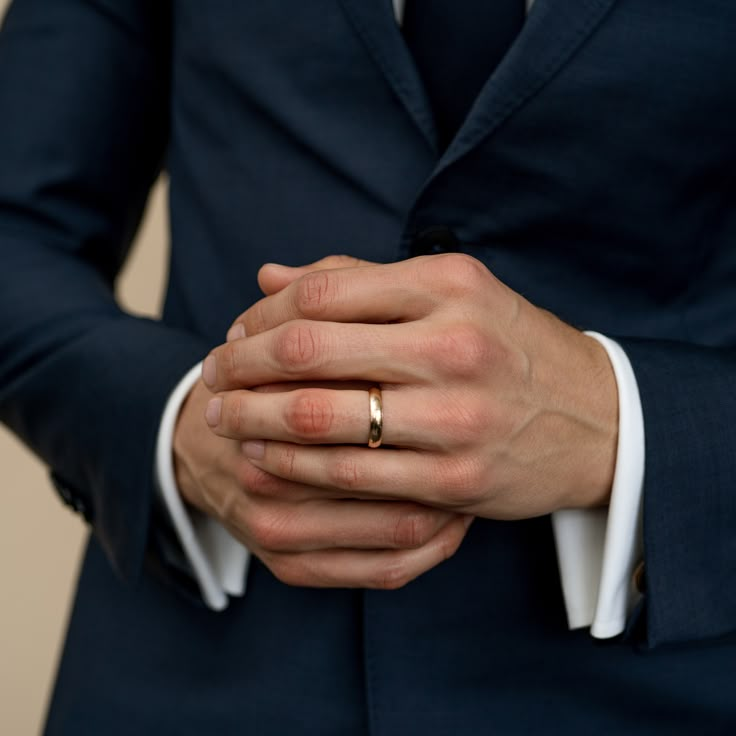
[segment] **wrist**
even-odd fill
[[[560,496],[555,509],[606,507],[610,499],[615,469],[618,439],[618,391],[614,371],[605,349],[599,342],[559,320],[550,313],[542,313],[554,323],[544,360],[539,362],[538,377],[540,387],[546,397],[546,412],[558,418],[556,439],[568,448],[557,457],[564,467],[555,469],[554,477],[559,479]]]
[[[202,512],[206,512],[206,506],[195,475],[192,471],[191,464],[188,459],[192,454],[192,450],[203,438],[199,435],[208,434],[209,430],[204,420],[204,408],[211,395],[200,378],[191,389],[182,403],[175,425],[172,446],[173,468],[175,482],[182,500],[189,506]]]

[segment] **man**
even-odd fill
[[[18,0],[11,8],[0,45],[0,191],[2,418],[49,462],[59,487],[90,520],[97,535],[88,550],[48,725],[48,733],[552,733],[725,733],[734,725],[734,528],[734,293],[736,212],[732,206],[736,96],[727,83],[736,48],[736,13],[726,1],[650,6],[630,0],[539,0],[506,45],[471,44],[476,28],[495,28],[477,5],[422,26],[420,4],[407,7],[403,36],[388,4],[353,0],[269,3]],[[646,593],[629,618],[625,635],[604,645],[567,625],[548,513],[610,506],[610,517],[645,466],[643,529]],[[171,176],[172,261],[164,318],[155,324],[120,313],[110,289],[162,161]],[[218,614],[200,605],[223,606],[223,591],[239,591],[219,526],[227,526],[239,550],[252,550],[246,593]],[[618,466],[637,425],[642,411],[647,454],[626,484]],[[177,519],[171,481],[210,521]],[[170,455],[172,433],[174,467],[157,464],[163,501],[156,501],[154,449]],[[626,610],[626,574],[613,594],[613,611]],[[259,265],[278,259],[302,268],[267,267],[254,282]],[[605,550],[600,592],[616,560]],[[604,635],[620,632],[622,621],[599,620]],[[201,379],[181,379],[206,354]],[[469,43],[441,51],[443,34]],[[497,26],[513,28],[518,5]],[[345,251],[360,261],[320,258]],[[636,499],[620,515],[636,521]],[[615,339],[585,335],[565,322]]]

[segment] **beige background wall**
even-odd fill
[[[2,512],[0,516],[0,734],[11,736],[34,736],[39,733],[56,667],[75,583],[80,554],[87,531],[81,521],[58,500],[47,479],[47,470],[0,425],[0,453]],[[122,303],[134,311],[152,315],[158,312],[164,271],[166,232],[164,213],[165,187],[160,184],[154,195],[139,239],[120,282],[118,291]],[[10,0],[0,0],[1,17]]]

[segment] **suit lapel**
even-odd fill
[[[457,135],[438,163],[433,175],[437,174],[466,154],[493,132],[529,99],[539,91],[571,58],[615,4],[616,0],[535,0],[522,32],[500,65],[488,79]],[[394,16],[392,0],[339,0],[354,28],[395,93],[432,149],[437,152],[436,132],[431,108],[418,73]]]
[[[438,164],[435,175],[466,154],[493,132],[529,99],[535,95],[571,58],[615,4],[616,0],[535,0],[523,29],[504,59],[486,82],[462,126]]]
[[[398,98],[431,148],[437,152],[436,132],[431,107],[424,91],[422,82],[395,18],[392,0],[339,0],[352,25]]]

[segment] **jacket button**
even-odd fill
[[[442,225],[437,225],[426,228],[419,232],[413,239],[411,245],[411,256],[434,255],[449,252],[453,252],[458,250],[460,246],[460,242],[454,232],[449,228]]]

